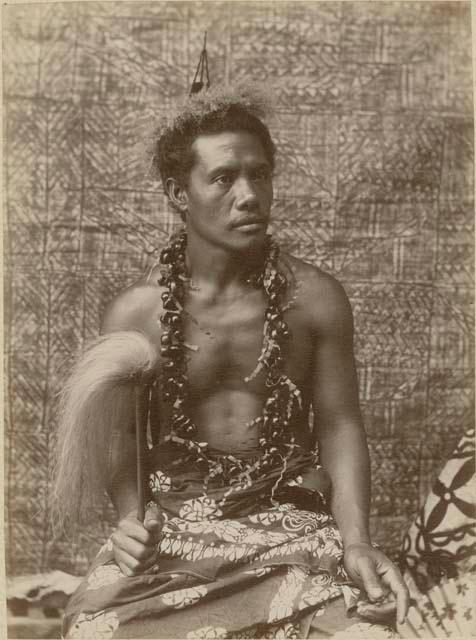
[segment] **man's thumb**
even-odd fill
[[[147,508],[144,519],[144,526],[147,530],[151,532],[158,531],[162,528],[163,520],[158,505],[152,505]]]

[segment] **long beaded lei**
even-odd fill
[[[263,288],[267,301],[264,323],[262,348],[256,368],[244,381],[249,381],[264,371],[266,387],[270,390],[261,414],[251,422],[259,431],[259,441],[260,455],[251,462],[229,455],[211,455],[207,452],[208,444],[195,441],[197,427],[184,410],[187,388],[186,348],[184,342],[184,305],[188,280],[185,258],[186,234],[183,230],[171,238],[170,243],[160,254],[160,271],[159,284],[167,289],[162,294],[163,312],[160,317],[162,328],[160,352],[162,357],[161,391],[163,400],[171,409],[170,432],[166,439],[184,448],[184,451],[205,474],[204,490],[212,478],[227,484],[233,479],[233,488],[230,492],[249,485],[253,477],[280,464],[283,477],[287,460],[295,447],[291,426],[296,414],[301,408],[301,396],[299,390],[284,372],[283,348],[290,335],[288,326],[283,317],[287,280],[278,267],[279,247],[270,235],[266,237],[263,268],[249,278],[249,283]],[[273,494],[277,487],[278,481],[273,489]]]

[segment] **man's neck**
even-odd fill
[[[219,246],[203,242],[202,239],[193,234],[189,234],[187,240],[186,257],[188,270],[194,286],[211,295],[216,295],[237,292],[249,287],[247,281],[250,275],[262,265],[263,255],[263,249],[254,249],[253,251],[231,252]]]

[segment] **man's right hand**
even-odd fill
[[[111,536],[115,560],[124,575],[130,576],[153,571],[156,565],[158,551],[157,546],[159,542],[163,521],[158,507],[155,505],[147,508],[143,524],[137,517],[137,511],[133,510],[120,520],[116,529]]]

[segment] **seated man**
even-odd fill
[[[189,98],[180,112],[158,131],[153,162],[173,207],[180,212],[185,228],[173,237],[147,278],[124,291],[110,305],[104,317],[103,337],[84,357],[69,382],[61,428],[57,497],[63,514],[76,508],[76,497],[90,497],[103,481],[117,509],[119,524],[69,605],[65,618],[67,637],[213,638],[218,637],[330,637],[352,625],[357,638],[360,620],[403,619],[409,606],[407,590],[395,565],[371,543],[369,532],[369,456],[360,414],[354,358],[352,313],[343,288],[331,275],[282,251],[267,232],[272,203],[275,148],[265,123],[266,103],[257,91],[241,88],[214,89]],[[106,393],[101,376],[112,378],[136,347],[131,369],[153,370],[147,472],[151,496],[143,521],[138,518],[138,493],[131,392],[126,377]],[[90,403],[96,402],[96,421],[84,437],[85,424],[94,412]],[[118,437],[106,435],[108,421]],[[314,416],[313,429],[308,426],[311,405]],[[392,637],[388,627],[381,637]]]

